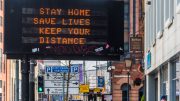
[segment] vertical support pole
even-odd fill
[[[65,73],[63,73],[63,101],[65,101],[65,93],[64,95],[65,89],[64,90],[65,87]]]
[[[30,63],[29,65],[29,60],[27,56],[24,56],[21,63],[21,68],[22,78],[22,82],[21,87],[22,91],[21,95],[22,93],[21,97],[22,95],[22,101],[29,101],[29,87],[28,89],[29,85],[29,69],[30,65],[29,67]]]
[[[48,93],[47,99],[48,98],[47,100],[49,101],[49,93],[50,89],[47,89]]]
[[[71,61],[69,60],[68,68],[69,68],[68,74],[67,87],[67,88],[66,101],[70,101],[68,99],[69,93],[68,89],[69,91],[69,86],[70,74],[71,65]]]
[[[96,89],[98,87],[97,83],[97,79],[98,75],[97,74],[97,60],[96,62]]]
[[[83,75],[84,80],[84,84],[86,84],[85,74],[86,76],[85,69],[85,59],[83,62],[83,69],[84,77]]]
[[[15,88],[16,86],[15,91],[16,91],[15,96],[15,101],[19,101],[19,60],[16,60],[16,84]]]
[[[96,89],[98,86],[98,64],[96,60]],[[97,94],[93,94],[96,95],[94,97],[94,101],[98,100],[97,99]]]
[[[86,75],[85,70],[85,59],[83,62],[83,74],[84,84],[86,84],[85,75]],[[83,96],[83,101],[86,101],[86,95]]]
[[[36,61],[34,60],[30,60],[30,66],[29,79],[29,101],[34,101],[35,99],[35,92],[34,94],[35,89],[34,84],[35,86],[34,79],[34,69],[36,65]]]
[[[128,72],[128,83],[127,92],[128,90],[127,95],[127,101],[129,101],[129,80],[130,72]]]

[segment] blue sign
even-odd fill
[[[79,72],[79,64],[74,64],[72,65],[71,66],[71,72]]]
[[[151,52],[148,52],[147,59],[147,68],[150,68],[151,66]]]
[[[104,76],[98,76],[98,87],[104,87],[105,85],[105,81]]]
[[[46,66],[46,72],[63,72],[67,73],[69,70],[68,66]],[[78,73],[79,71],[79,64],[73,64],[72,66],[71,64],[70,72],[73,73]]]

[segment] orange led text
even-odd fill
[[[39,43],[42,44],[85,44],[86,40],[85,38],[72,38],[58,37],[39,37]]]
[[[90,16],[90,14],[91,10],[87,9],[68,9],[68,15],[70,15],[75,16],[73,15],[78,16]]]

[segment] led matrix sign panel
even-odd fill
[[[32,58],[61,59],[73,59],[80,60],[78,59],[95,60],[97,59],[104,60],[106,59],[115,60],[119,59],[119,55],[123,53],[124,35],[124,18],[123,20],[124,13],[124,9],[123,2],[95,1],[73,1],[51,0],[9,0],[5,2],[5,48],[4,52],[6,53],[8,58],[22,58],[23,55],[27,55]]]

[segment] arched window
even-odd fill
[[[121,86],[122,94],[122,101],[127,101],[128,95],[128,84],[126,83],[125,83]],[[129,92],[131,90],[131,86],[129,85]]]

